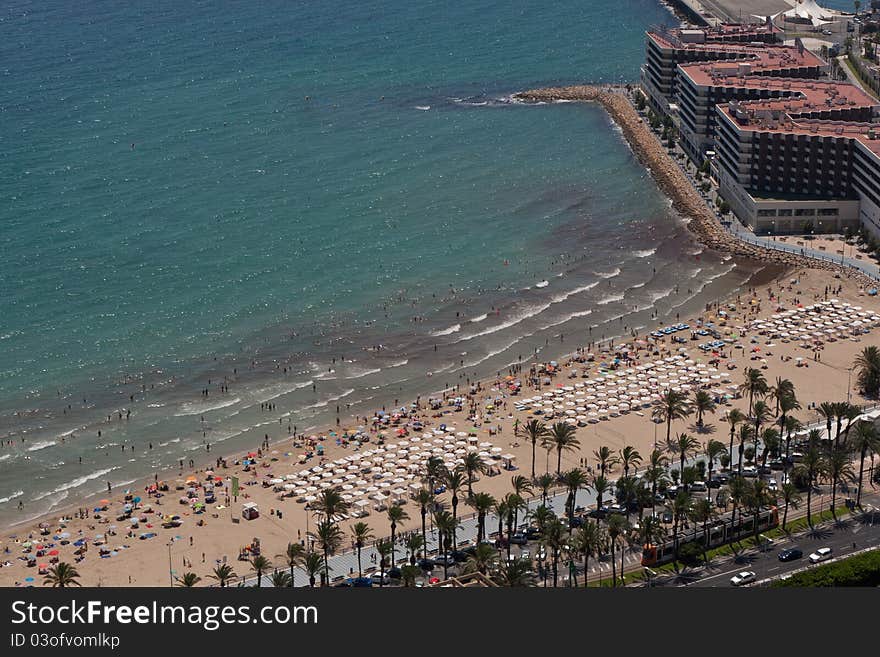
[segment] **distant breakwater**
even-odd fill
[[[706,247],[735,256],[788,267],[824,269],[858,281],[862,284],[874,286],[876,282],[860,272],[842,265],[746,243],[725,230],[664,147],[639,115],[621,88],[578,85],[572,86],[534,89],[514,94],[515,99],[525,102],[543,102],[566,101],[595,102],[601,105],[621,129],[625,138],[638,158],[650,171],[659,187],[671,200],[676,211],[689,219],[688,228]]]

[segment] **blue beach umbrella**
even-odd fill
[[[26,582],[31,582],[35,581],[33,577],[28,577],[23,580]]]

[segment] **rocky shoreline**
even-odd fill
[[[624,136],[639,159],[650,171],[659,187],[671,200],[676,211],[690,219],[688,227],[706,247],[738,257],[789,267],[820,269],[830,271],[865,285],[875,286],[875,282],[861,272],[841,265],[749,244],[738,239],[723,228],[684,174],[639,115],[623,92],[605,87],[583,85],[530,90],[514,94],[515,99],[525,102],[579,101],[599,103],[620,127]]]

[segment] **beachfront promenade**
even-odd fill
[[[818,268],[836,272],[859,279],[861,283],[872,285],[880,279],[880,272],[876,265],[852,258],[831,256],[818,250],[781,243],[769,238],[756,236],[736,220],[725,222],[710,204],[711,198],[699,189],[683,163],[670,156],[669,151],[632,104],[624,86],[581,86],[534,89],[516,94],[517,98],[526,102],[551,102],[561,100],[599,103],[622,130],[624,136],[635,154],[650,171],[659,187],[673,201],[673,206],[681,215],[690,219],[688,226],[692,233],[707,247],[736,256],[792,267]]]

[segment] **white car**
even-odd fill
[[[818,549],[813,553],[809,555],[809,561],[815,564],[826,560],[832,557],[832,549],[829,547],[824,547]]]
[[[750,583],[756,580],[756,574],[751,571],[741,571],[731,578],[731,585],[738,586]]]

